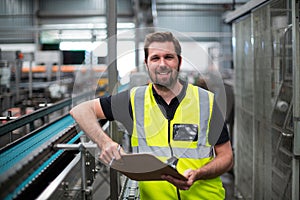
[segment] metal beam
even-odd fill
[[[41,10],[37,12],[37,17],[42,18],[64,18],[68,17],[72,18],[85,17],[103,17],[107,16],[107,14],[102,12],[99,10],[83,10],[85,11],[79,10],[69,10],[55,11],[53,10],[49,11],[45,10]],[[131,14],[126,14],[122,13],[124,14],[118,14],[119,17],[132,17],[135,15]]]
[[[251,10],[252,10],[257,7],[270,0],[252,0],[237,9],[234,11],[230,12],[225,15],[225,21],[226,23],[230,23],[236,19],[251,12]]]
[[[201,0],[157,0],[157,4],[189,4],[194,4],[198,5],[205,4],[203,5],[209,4],[213,5],[214,4],[232,4],[233,2],[233,0]],[[235,0],[235,3],[246,3],[250,0]]]
[[[116,88],[118,80],[117,63],[117,4],[116,0],[108,0],[106,1],[107,11],[107,28],[108,42],[107,40],[108,48],[107,60],[108,62],[108,73],[109,89],[109,93],[112,94],[117,92]],[[111,168],[110,169],[110,199],[112,200],[116,200],[118,199],[119,187],[118,175],[117,171]],[[110,134],[111,138],[115,141],[117,141],[117,128],[116,123],[112,122],[111,121],[110,128]]]
[[[110,94],[112,94],[117,81],[118,74],[117,69],[117,59],[116,61],[117,55],[117,34],[116,36],[117,30],[117,7],[116,0],[107,0],[107,33],[108,39],[107,43],[108,47],[107,61],[108,69],[109,91]]]
[[[300,44],[299,21],[299,12],[300,0],[292,0],[292,22],[293,28],[292,32],[293,44],[292,43],[293,51],[293,100],[294,104],[293,106],[294,128],[294,136],[293,151],[294,155],[292,163],[293,170],[292,179],[292,200],[298,200],[300,197],[299,191],[300,189],[300,183],[299,185],[300,179],[300,100],[299,102],[300,96],[300,88],[299,90],[300,84],[300,49],[299,42]]]

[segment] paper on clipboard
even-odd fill
[[[145,181],[162,180],[161,177],[163,175],[170,175],[179,179],[184,180],[188,180],[183,175],[179,174],[177,170],[170,166],[162,162],[154,156],[150,154],[127,154],[121,156],[123,157],[119,160],[114,160],[111,165],[112,168],[115,169],[128,177],[133,180],[140,181]]]

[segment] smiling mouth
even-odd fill
[[[165,72],[157,72],[157,74],[162,75],[166,75],[170,73],[171,72],[167,71]]]

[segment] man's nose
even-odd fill
[[[161,58],[159,64],[159,66],[166,66],[166,60],[163,58]]]

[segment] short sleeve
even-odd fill
[[[100,103],[104,114],[107,120],[112,121],[114,120],[111,108],[111,96],[103,96],[99,98]]]
[[[210,123],[209,133],[208,138],[210,144],[212,145],[221,144],[226,142],[230,139],[229,136],[228,130],[225,121],[225,119],[220,110],[216,102],[214,102],[214,106],[213,108],[212,115]]]
[[[133,124],[131,112],[130,96],[130,92],[131,91],[127,90],[126,91],[118,93],[114,95],[100,98],[100,101],[104,114],[109,121],[111,121],[115,120],[121,123],[122,123],[129,133],[131,133]]]

